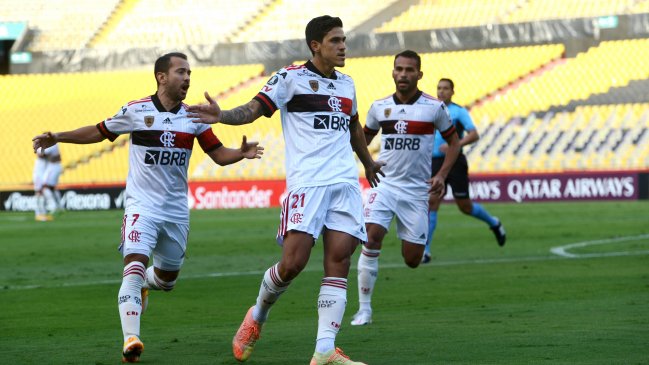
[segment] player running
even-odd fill
[[[420,56],[414,51],[406,50],[395,56],[392,74],[396,89],[394,94],[374,102],[369,110],[364,130],[367,144],[381,131],[381,148],[379,159],[388,163],[384,169],[386,176],[379,185],[370,191],[365,208],[365,215],[368,240],[363,246],[358,262],[358,287],[360,308],[352,320],[351,325],[369,325],[372,320],[371,300],[378,274],[379,258],[383,240],[395,215],[397,220],[397,234],[402,242],[402,255],[408,267],[415,268],[421,263],[427,236],[428,193],[439,197],[444,192],[444,181],[459,153],[459,140],[444,104],[438,100],[418,89],[418,82],[423,76]],[[448,151],[441,167],[432,178],[430,159],[436,130],[448,143]]]
[[[224,147],[209,126],[192,123],[188,117],[184,101],[190,84],[190,68],[186,56],[181,53],[169,53],[157,59],[154,72],[158,86],[155,94],[129,103],[121,108],[117,114],[96,125],[86,126],[73,131],[55,133],[49,132],[36,136],[33,140],[34,150],[51,146],[58,142],[80,144],[95,143],[108,139],[113,142],[120,134],[130,134],[129,169],[126,186],[125,212],[122,224],[122,242],[120,246],[124,262],[123,279],[118,296],[118,306],[124,339],[123,362],[138,362],[144,346],[140,338],[140,318],[147,305],[148,289],[168,291],[173,289],[184,259],[189,229],[188,186],[188,167],[195,139],[213,161],[220,165],[232,164],[245,158],[250,159],[260,158],[264,150],[254,142],[247,143],[245,135],[239,150]],[[153,265],[146,267],[152,254]]]
[[[468,163],[465,155],[461,151],[448,176],[445,183],[451,186],[454,199],[461,212],[483,221],[488,224],[494,234],[499,246],[504,246],[506,241],[506,231],[498,218],[490,215],[482,205],[472,202],[469,191]],[[467,110],[452,101],[454,93],[454,84],[452,80],[447,78],[443,78],[438,81],[437,92],[438,98],[444,102],[448,109],[452,121],[458,132],[461,147],[475,143],[479,138],[478,133]],[[437,215],[442,197],[431,195],[429,201],[429,224],[428,239],[422,263],[428,263],[431,259],[431,242],[437,223]],[[436,133],[435,140],[435,147],[433,151],[433,174],[441,167],[448,147],[440,134]]]

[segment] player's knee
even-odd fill
[[[306,262],[303,262],[294,260],[289,262],[282,262],[279,268],[279,272],[280,278],[284,281],[288,281],[292,280],[299,275],[299,273],[306,267]]]
[[[176,282],[176,280],[170,281],[165,281],[156,276],[155,279],[155,283],[158,288],[163,291],[166,292],[172,291],[174,289]]]
[[[152,287],[157,288],[163,291],[168,292],[174,289],[176,282],[177,276],[178,276],[177,272],[165,272],[153,271],[153,282],[149,281],[150,284],[152,284]],[[146,275],[149,277],[151,273],[149,270]]]
[[[472,205],[470,204],[466,205],[459,205],[458,208],[461,212],[467,215],[470,215],[472,212]]]
[[[404,261],[407,266],[411,268],[417,268],[419,265],[421,261],[421,257],[417,258],[411,257],[404,257]]]

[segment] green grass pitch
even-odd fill
[[[381,266],[373,302],[374,324],[362,328],[348,325],[357,308],[356,250],[349,279],[348,306],[336,344],[354,359],[371,365],[432,364],[649,364],[649,202],[602,202],[584,203],[486,204],[489,211],[503,220],[509,237],[506,246],[500,249],[484,223],[463,215],[452,205],[442,206],[434,240],[434,262],[412,270],[403,265],[394,231],[389,232],[380,258]],[[122,271],[121,257],[117,250],[122,211],[67,212],[48,223],[34,222],[32,213],[0,213],[0,364],[120,364],[122,340],[116,300]],[[141,364],[237,364],[231,354],[231,340],[248,307],[254,303],[263,271],[278,260],[281,252],[274,240],[280,210],[192,211],[188,256],[177,285],[171,293],[153,292],[142,320],[142,339],[145,345]],[[322,247],[319,241],[308,266],[274,307],[249,364],[308,364],[313,351],[317,324],[316,301],[321,277]],[[572,258],[551,253],[552,248],[574,244],[565,250]]]

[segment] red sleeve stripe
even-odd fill
[[[197,137],[199,144],[204,152],[208,153],[222,146],[223,145],[219,139],[215,136],[211,128],[202,133]]]
[[[118,137],[118,135],[113,133],[108,130],[105,124],[105,121],[99,122],[96,126],[101,134],[106,138],[112,142]]]
[[[452,126],[445,131],[441,132],[442,137],[446,140],[448,140],[451,136],[452,134],[456,132],[455,126],[452,125]]]
[[[149,102],[151,101],[151,97],[146,97],[141,99],[133,101],[132,101],[127,104],[129,106],[136,104],[145,102]]]
[[[256,100],[261,103],[263,110],[263,115],[267,117],[271,117],[277,109],[277,108],[274,102],[266,95],[260,92],[252,99]]]

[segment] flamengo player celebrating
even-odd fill
[[[245,135],[240,149],[225,148],[208,126],[191,123],[183,103],[189,87],[191,71],[185,55],[181,53],[169,53],[159,58],[155,64],[154,72],[158,86],[156,94],[127,104],[114,116],[94,126],[83,127],[73,131],[57,133],[48,132],[33,138],[34,150],[52,145],[58,142],[83,144],[99,142],[107,138],[113,142],[120,134],[130,133],[129,169],[126,187],[126,199],[122,230],[122,244],[120,248],[124,257],[123,281],[118,295],[118,305],[124,338],[123,362],[137,362],[144,347],[140,339],[140,317],[147,304],[148,289],[169,291],[173,289],[184,259],[189,228],[188,189],[187,172],[195,138],[203,149],[218,165],[232,164],[245,158],[260,158],[263,148],[257,146],[257,142],[247,143]],[[152,253],[154,264],[147,269],[147,264]]]
[[[363,325],[371,323],[372,310],[370,303],[378,272],[378,259],[384,238],[392,220],[396,215],[398,236],[402,241],[402,254],[406,265],[415,269],[421,261],[427,239],[428,191],[433,195],[441,195],[444,191],[444,182],[459,153],[459,140],[444,103],[419,90],[417,85],[422,76],[420,56],[416,52],[408,50],[396,55],[392,74],[396,88],[395,94],[374,102],[369,110],[365,127],[365,138],[369,144],[378,131],[382,129],[380,159],[386,162],[385,177],[379,186],[370,191],[365,209],[368,239],[362,250],[358,263],[358,284],[360,308],[352,320],[351,325]],[[431,155],[436,129],[448,143],[448,151],[439,172],[427,183],[431,175]]]
[[[362,201],[353,149],[365,167],[365,174],[371,186],[376,186],[382,163],[372,161],[358,119],[355,88],[352,78],[334,69],[345,65],[346,38],[339,18],[321,16],[311,20],[306,27],[306,42],[314,57],[304,65],[286,67],[273,76],[251,102],[231,110],[221,111],[217,103],[206,94],[209,104],[189,107],[198,122],[237,125],[251,123],[262,115],[269,117],[279,108],[286,148],[287,196],[282,211],[278,239],[283,242],[281,261],[266,271],[261,284],[256,304],[249,309],[233,340],[233,353],[237,360],[244,361],[249,358],[271,307],[307,264],[313,246],[319,235],[323,234],[325,276],[322,281],[318,298],[318,325],[316,349],[310,364],[362,365],[351,360],[335,347],[334,341],[341,324],[346,304],[347,280],[351,257],[358,242],[367,240],[362,213]]]

